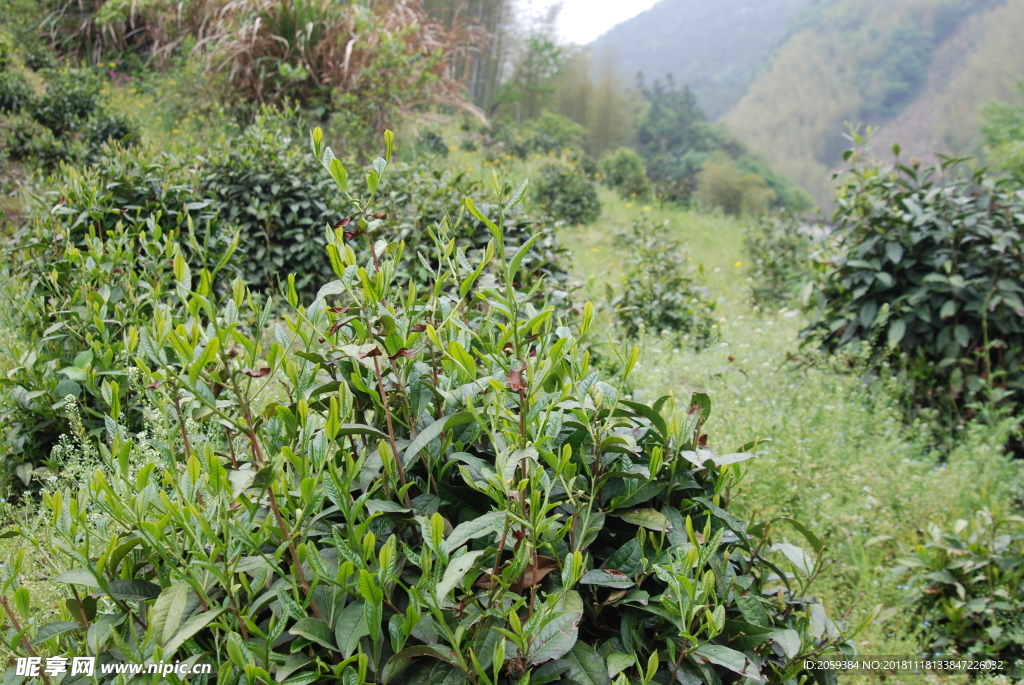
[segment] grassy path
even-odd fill
[[[980,504],[1006,509],[1020,492],[1020,465],[1001,455],[1002,433],[996,428],[975,427],[947,459],[928,447],[934,444],[927,425],[905,426],[892,383],[880,382],[868,389],[857,375],[842,371],[839,364],[815,364],[787,361],[789,356],[801,356],[797,338],[803,319],[796,311],[758,312],[749,303],[742,222],[710,215],[651,208],[652,219],[668,223],[687,242],[690,261],[702,269],[702,281],[717,300],[721,342],[697,353],[653,336],[642,342],[642,360],[633,378],[636,393],[649,399],[669,393],[684,398],[695,389],[710,392],[714,408],[708,427],[711,445],[728,452],[757,437],[773,440],[747,468],[737,502],[754,518],[789,514],[810,526],[826,542],[830,564],[814,587],[834,616],[847,617],[849,626],[869,618],[881,604],[883,612],[857,636],[858,651],[865,655],[909,655],[917,653],[917,621],[904,609],[905,581],[889,572],[893,560],[912,551],[929,524],[970,517]],[[614,234],[646,208],[629,206],[608,193],[603,218],[591,227],[565,229],[563,236],[574,252],[574,271],[587,282],[588,296],[602,298],[605,284],[619,281],[623,256],[614,250]],[[921,682],[920,676],[903,676],[907,682]],[[901,682],[891,675],[886,682]]]

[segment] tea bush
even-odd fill
[[[428,155],[439,156],[443,158],[447,158],[449,153],[449,148],[447,143],[441,134],[435,131],[427,130],[422,133],[419,138],[419,148]]]
[[[171,156],[158,156],[145,149],[127,150],[114,148],[95,166],[80,171],[64,165],[51,180],[51,189],[40,198],[44,202],[31,211],[7,248],[13,264],[4,274],[8,324],[17,334],[18,345],[5,351],[14,362],[6,372],[3,412],[6,427],[4,477],[9,480],[14,473],[28,486],[33,469],[50,462],[50,453],[59,435],[69,430],[70,413],[64,399],[70,394],[79,403],[85,430],[94,434],[103,430],[103,413],[111,401],[106,381],[119,381],[125,425],[137,432],[142,426],[142,413],[128,394],[127,336],[152,317],[154,306],[168,297],[170,270],[166,248],[180,236],[189,237],[183,247],[194,261],[211,269],[230,263],[232,236],[205,209],[209,203],[198,199],[191,185],[192,173]]]
[[[1024,388],[1021,353],[1024,348],[1024,259],[1019,217],[1024,205],[1024,197],[980,172],[957,179],[956,160],[945,160],[939,168],[907,167],[855,168],[840,193],[835,221],[840,251],[826,266],[826,279],[813,293],[816,321],[802,333],[809,340],[819,341],[827,351],[877,341],[874,358],[904,364],[918,400],[927,404],[941,403],[955,414],[974,399],[1008,400],[1019,406]]]
[[[786,519],[745,522],[728,513],[739,462],[752,458],[756,443],[724,456],[705,449],[702,430],[712,406],[704,394],[677,408],[669,397],[647,406],[624,398],[622,383],[600,381],[580,343],[594,321],[589,305],[578,331],[556,325],[550,309],[537,310],[513,283],[534,237],[508,258],[503,246],[503,214],[522,198],[519,191],[489,218],[468,198],[465,209],[488,228],[493,240],[476,263],[458,257],[446,220],[431,228],[436,266],[428,280],[399,287],[393,277],[403,247],[391,239],[372,199],[392,155],[389,135],[384,156],[374,162],[363,199],[352,196],[340,161],[329,165],[358,227],[381,229],[375,256],[361,262],[340,229],[326,236],[334,277],[307,308],[289,287],[289,314],[270,331],[271,305],[256,305],[239,280],[222,296],[209,271],[192,272],[179,249],[173,257],[177,306],[161,305],[128,345],[139,369],[141,392],[151,398],[149,434],[132,436],[112,404],[101,440],[77,443],[100,465],[87,484],[44,493],[45,507],[54,515],[53,542],[71,568],[52,579],[74,590],[58,622],[43,625],[29,610],[32,593],[18,582],[23,556],[6,565],[0,592],[19,653],[94,655],[102,662],[211,661],[217,683],[438,683],[460,679],[479,685],[567,681],[600,685],[680,681],[713,684],[754,680],[780,683],[801,677],[805,660],[843,648],[843,636],[806,588],[822,566],[822,544],[809,530]],[[803,534],[815,555],[769,538],[785,522]],[[491,260],[499,277],[485,280],[482,271]],[[240,321],[244,309],[259,321],[251,328]],[[319,129],[312,134],[317,158],[323,153]]]
[[[713,154],[704,161],[697,177],[697,197],[704,208],[720,208],[726,215],[755,214],[763,213],[776,205],[779,196],[763,176],[744,168],[741,164],[724,154]]]
[[[603,183],[616,190],[624,197],[635,197],[643,200],[650,195],[650,184],[647,178],[646,166],[641,156],[630,148],[622,147],[613,152],[607,152],[601,157],[600,168]]]
[[[599,218],[601,211],[596,185],[589,174],[578,165],[570,162],[552,162],[543,166],[538,173],[536,197],[540,205],[556,220],[572,224],[591,224]]]
[[[898,559],[893,573],[902,576],[910,572],[913,589],[907,602],[921,618],[927,649],[932,653],[948,654],[952,651],[964,657],[1003,660],[1010,665],[1024,658],[1024,610],[1019,601],[1024,575],[1024,520],[1020,517],[985,508],[975,512],[971,520],[959,519],[944,529],[931,522],[927,526],[927,537],[912,555]]]
[[[0,71],[0,113],[11,114],[16,114],[27,107],[33,100],[34,93],[22,74],[14,71]]]
[[[465,212],[463,199],[468,196],[479,196],[483,190],[483,183],[449,169],[441,170],[422,165],[395,163],[389,171],[389,179],[381,194],[380,201],[389,219],[389,229],[392,237],[405,241],[407,256],[396,268],[396,277],[401,284],[409,279],[419,282],[429,277],[430,269],[436,267],[432,256],[434,248],[428,228],[448,218],[456,245],[470,258],[481,258],[492,235],[484,222]],[[510,257],[535,234],[539,236],[522,260],[522,283],[536,283],[543,277],[545,286],[539,291],[540,299],[562,307],[567,305],[575,284],[565,266],[567,250],[559,241],[554,229],[554,221],[544,212],[527,210],[521,202],[508,210],[504,217],[504,241]],[[482,200],[479,206],[483,212],[497,211],[497,205]],[[500,194],[506,198],[511,192],[511,188],[505,188]]]
[[[828,245],[825,227],[803,222],[791,214],[774,213],[761,215],[754,224],[747,228],[744,244],[751,261],[750,277],[753,300],[758,305],[772,307],[797,304],[800,300],[802,290],[813,282],[819,272],[815,268],[815,260],[824,261]]]
[[[89,147],[95,154],[99,154],[104,144],[114,140],[126,148],[139,143],[138,134],[133,124],[123,115],[104,110],[100,110],[86,123],[84,131],[86,141]]]
[[[5,151],[11,159],[48,171],[55,169],[62,162],[70,162],[84,155],[84,148],[76,141],[59,141],[50,130],[24,113],[10,118],[6,123],[8,127],[3,136]]]
[[[47,76],[46,92],[33,104],[32,115],[40,123],[52,131],[55,136],[61,137],[68,133],[78,130],[96,109],[99,95],[99,81],[90,70],[82,69],[66,70],[52,70]]]
[[[272,291],[291,273],[297,274],[296,287],[304,294],[314,294],[319,283],[331,273],[324,249],[323,224],[339,221],[343,207],[329,191],[333,181],[312,169],[307,146],[290,135],[296,128],[295,113],[287,109],[280,113],[265,108],[251,124],[237,135],[226,136],[204,160],[200,191],[211,199],[222,220],[237,226],[242,231],[237,259],[244,279],[255,288]]]
[[[643,333],[684,335],[700,348],[717,338],[717,328],[713,316],[716,303],[709,299],[707,289],[697,285],[680,241],[667,229],[668,221],[658,226],[645,214],[633,223],[629,231],[619,235],[616,242],[629,256],[626,260],[627,268],[620,293],[609,292],[610,303],[615,312],[617,325],[628,338],[635,338]]]
[[[275,289],[279,280],[295,272],[295,286],[303,295],[314,295],[319,283],[331,273],[322,230],[324,223],[337,224],[354,238],[358,231],[346,209],[331,190],[334,183],[310,165],[308,148],[289,137],[295,126],[294,112],[266,110],[238,136],[226,137],[206,162],[201,188],[223,220],[239,227],[242,232],[237,261],[248,284],[260,289]],[[405,258],[396,265],[396,277],[400,283],[426,278],[429,272],[418,254],[431,255],[434,249],[427,228],[449,216],[457,246],[472,256],[483,250],[491,237],[485,225],[462,210],[462,197],[479,192],[481,184],[461,174],[420,163],[396,163],[390,168],[389,179],[380,189],[380,209],[390,220],[394,237],[406,242]],[[520,204],[506,216],[506,245],[513,252],[536,232],[543,234],[523,263],[528,275],[547,278],[544,294],[564,301],[571,287],[569,275],[559,261],[566,251],[559,246],[550,217],[538,212],[526,212]],[[360,258],[370,258],[368,246],[352,243]]]
[[[223,247],[227,233],[214,211],[211,200],[200,194],[198,169],[176,155],[158,152],[146,146],[126,148],[116,144],[104,149],[95,163],[81,168],[63,167],[45,185],[43,206],[37,205],[18,235],[19,244],[33,245],[35,249],[48,249],[47,243],[53,244],[58,253],[64,246],[51,240],[51,236],[65,234],[67,242],[74,244],[86,235],[90,226],[94,226],[97,235],[103,236],[122,222],[128,234],[138,234],[148,222],[155,221],[166,232],[175,231],[186,235],[189,218],[199,233],[200,241],[211,240],[210,248]]]

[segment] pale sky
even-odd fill
[[[638,14],[654,5],[658,0],[561,0],[562,8],[558,22],[560,36],[565,40],[580,44],[587,44],[615,25]]]

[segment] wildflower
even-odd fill
[[[734,263],[734,267],[736,267],[738,268],[742,266],[742,262],[740,261],[738,261]]]

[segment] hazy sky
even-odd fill
[[[657,0],[562,0],[562,9],[558,23],[560,34],[564,39],[581,44],[589,43],[616,24],[630,18],[654,5]]]

